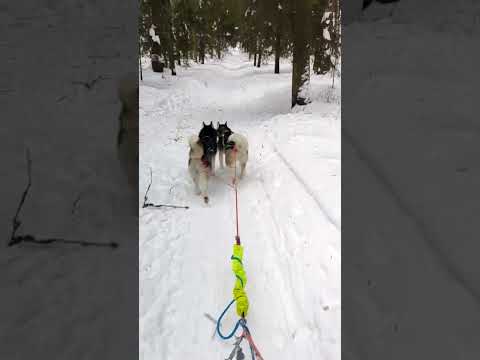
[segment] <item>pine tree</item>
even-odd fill
[[[288,3],[286,0],[275,0],[272,4],[271,14],[273,15],[271,19],[272,25],[272,36],[270,45],[272,45],[275,62],[274,69],[274,73],[280,73],[280,57],[288,55],[288,45],[291,41],[290,30],[289,32]]]
[[[165,35],[167,52],[168,53],[169,67],[171,71],[171,75],[174,76],[176,75],[175,64],[175,39],[173,31],[172,14],[172,8],[170,0],[160,0],[162,13],[161,14],[164,22],[162,23],[163,27],[163,31]]]
[[[334,87],[335,75],[337,71],[337,65],[341,56],[341,24],[340,20],[341,14],[339,0],[331,0],[331,8],[332,14],[331,19],[328,30],[330,34],[329,49],[329,53],[332,65],[332,87]]]
[[[146,55],[151,53],[152,47],[152,40],[149,34],[149,30],[151,26],[152,22],[151,8],[151,4],[150,0],[140,0],[139,7],[140,5],[140,10],[138,22],[139,30],[138,28],[140,54],[141,56]]]
[[[314,58],[313,69],[314,73],[319,74],[325,74],[331,69],[330,58],[327,52],[328,47],[327,43],[327,39],[325,39],[325,32],[327,28],[327,23],[325,17],[328,7],[328,0],[315,0],[312,6],[312,45]]]
[[[312,7],[311,0],[290,0],[292,9],[291,15],[293,28],[293,61],[292,84],[292,108],[296,105],[305,105],[310,102],[309,95],[310,71],[310,47],[312,15],[311,17]]]
[[[242,28],[241,35],[242,48],[248,53],[254,55],[254,66],[257,66],[258,48],[258,40],[257,36],[258,30],[258,17],[257,4],[255,0],[247,0],[245,4],[243,18],[243,24]]]
[[[292,106],[309,103],[308,92],[310,73],[310,56],[314,56],[313,69],[315,74],[335,73],[337,64],[340,58],[340,15],[339,0],[140,0],[141,15],[139,21],[140,55],[150,54],[152,58],[152,68],[154,57],[161,59],[175,75],[175,64],[184,64],[188,66],[190,59],[203,64],[207,55],[221,59],[229,47],[239,46],[252,58],[255,66],[259,67],[273,57],[275,63],[273,73],[280,73],[280,58],[293,58],[292,87]],[[153,37],[149,33],[153,30]]]
[[[207,19],[208,13],[203,1],[199,1],[194,13],[193,23],[193,27],[195,34],[197,50],[200,63],[204,65],[207,43],[206,45],[207,37]]]
[[[194,7],[195,1],[191,0],[178,0],[174,3],[173,12],[173,20],[175,35],[178,60],[183,59],[186,66],[190,60],[194,46],[194,25],[193,27],[195,9]]]
[[[149,0],[151,4],[151,16],[152,24],[151,29],[159,41],[152,41],[152,55],[163,56],[165,62],[171,70],[171,75],[176,75],[175,66],[175,40],[173,32],[172,13],[171,3],[170,0]]]

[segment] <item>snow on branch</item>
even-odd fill
[[[158,35],[156,35],[155,30],[155,26],[152,24],[149,30],[149,34],[154,42],[158,43],[160,46],[160,39]]]

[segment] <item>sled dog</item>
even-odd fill
[[[203,127],[198,136],[193,134],[189,139],[190,152],[189,153],[188,167],[190,175],[195,185],[196,192],[203,197],[205,203],[209,203],[209,198],[207,192],[209,176],[213,175],[215,155],[217,148],[217,144],[216,131],[211,123],[210,125],[203,124]]]
[[[203,125],[198,135],[200,142],[204,152],[204,156],[206,160],[210,165],[212,175],[215,171],[215,159],[217,152],[217,131],[214,127],[212,122],[207,126],[203,121]]]
[[[229,136],[227,141],[225,145],[225,162],[228,167],[233,168],[236,166],[236,162],[239,162],[241,169],[239,178],[242,179],[244,175],[246,166],[248,159],[248,142],[245,136],[237,133],[234,133]]]
[[[225,147],[229,136],[233,133],[231,129],[228,126],[226,121],[225,124],[221,124],[217,121],[217,125],[218,147],[218,152],[219,158],[220,168],[224,168],[225,152]]]

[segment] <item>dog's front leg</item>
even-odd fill
[[[207,193],[208,181],[208,176],[205,172],[201,171],[199,175],[198,181],[201,194],[206,204],[209,200]]]
[[[196,194],[198,195],[200,194],[200,190],[198,184],[198,172],[191,164],[191,158],[189,161],[189,165],[188,169],[191,177],[194,183],[195,189]]]
[[[241,168],[240,179],[242,179],[244,175],[246,165],[247,164],[242,162],[241,164]]]
[[[215,172],[215,166],[216,154],[215,154],[213,155],[212,155],[210,163],[211,163],[211,170],[212,176]]]
[[[225,154],[224,151],[220,150],[219,153],[219,158],[220,168],[224,169],[224,158]]]
[[[195,175],[194,181],[195,185],[195,191],[196,195],[200,195],[201,193],[200,187],[199,186],[198,175],[199,174]]]

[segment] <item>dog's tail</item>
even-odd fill
[[[204,154],[203,149],[199,142],[199,137],[197,135],[193,135],[188,138],[190,149],[189,157],[192,158],[200,159],[203,155]]]

